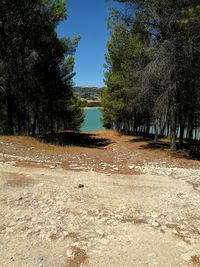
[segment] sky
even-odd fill
[[[109,31],[107,28],[107,24],[106,20],[108,16],[108,8],[119,6],[120,5],[110,0],[67,0],[67,9],[68,17],[66,21],[61,22],[57,28],[57,32],[59,37],[72,37],[78,34],[82,36],[75,54],[75,68],[76,76],[74,77],[74,81],[76,86],[87,86],[104,87],[104,74],[105,54],[107,50],[106,45],[109,38]]]

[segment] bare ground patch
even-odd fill
[[[13,173],[8,173],[8,176],[6,184],[8,186],[20,187],[29,186],[32,184],[33,184],[34,180],[32,178],[28,177],[27,176],[23,174]]]
[[[88,256],[85,251],[86,250],[81,249],[78,247],[73,246],[71,249],[71,257],[69,257],[67,264],[64,266],[62,267],[78,267],[82,266],[83,262],[84,263],[88,264],[86,262],[88,258]]]

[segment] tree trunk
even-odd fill
[[[181,149],[183,145],[183,140],[185,128],[186,120],[186,116],[185,116],[183,121],[183,123],[181,119],[179,119],[180,121],[180,128],[179,143]]]
[[[13,106],[13,100],[11,95],[7,92],[7,110],[8,126],[8,134],[12,135],[14,134],[13,127],[13,109],[12,104]]]
[[[34,118],[32,130],[32,135],[35,135],[36,129],[37,117],[37,113],[35,113]]]
[[[154,143],[157,143],[158,141],[158,125],[157,120],[155,120],[154,129],[155,130]]]
[[[175,104],[173,104],[171,108],[171,113],[170,128],[170,149],[171,151],[175,151],[177,150],[176,141],[176,119]]]
[[[177,150],[176,141],[176,121],[174,113],[172,116],[172,120],[170,126],[170,149],[171,151],[175,151]]]

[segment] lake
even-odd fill
[[[84,110],[85,116],[85,120],[81,128],[81,131],[86,132],[101,130],[105,129],[104,128],[102,124],[101,118],[102,120],[102,114],[99,108],[87,108],[85,109]]]

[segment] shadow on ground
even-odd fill
[[[198,141],[194,141],[190,144],[186,143],[183,143],[182,147],[180,148],[178,141],[177,144],[177,151],[172,153],[173,156],[189,159],[196,160],[200,160],[200,142]],[[136,137],[136,138],[129,140],[129,142],[134,143],[140,143],[141,141],[140,149],[161,150],[171,151],[170,150],[170,143],[166,141],[160,141],[154,142],[154,138],[152,137]]]
[[[61,132],[63,133],[45,134],[38,136],[38,138],[41,142],[53,144],[63,146],[75,146],[93,148],[104,148],[110,144],[112,143],[110,139],[101,138],[97,138],[95,134],[86,133],[72,132]]]

